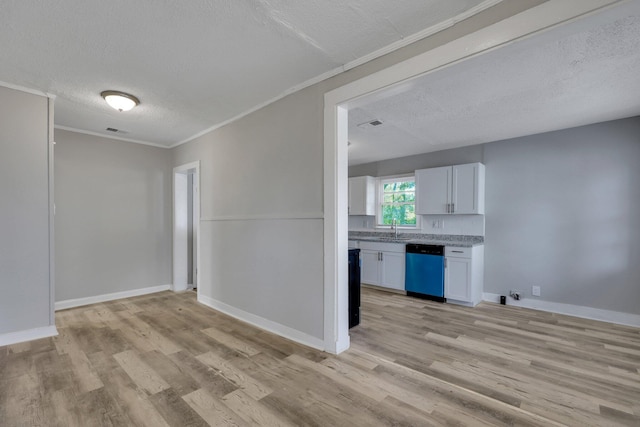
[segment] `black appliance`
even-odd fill
[[[348,306],[349,328],[356,326],[360,323],[361,282],[360,251],[360,249],[349,249],[349,302]]]

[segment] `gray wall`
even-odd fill
[[[409,172],[415,169],[479,161],[486,165],[485,292],[506,295],[511,288],[524,291],[526,297],[531,297],[531,285],[541,286],[541,300],[640,314],[640,167],[640,117],[560,131],[351,167],[349,176],[367,175],[380,176]]]
[[[55,241],[56,261],[56,301],[61,301],[170,284],[172,280],[172,212],[171,155],[170,150],[55,129],[56,235]]]
[[[504,294],[511,288],[522,289],[530,297],[532,284],[541,286],[541,299],[563,303],[640,314],[640,157],[640,118],[627,119],[488,144],[485,148],[486,182],[485,292]]]
[[[298,92],[243,119],[174,149],[174,167],[200,159],[201,182],[201,273],[199,287],[203,296],[320,339],[323,335],[323,289],[322,268],[323,264],[322,191],[322,105],[315,90],[309,89]]]
[[[50,326],[51,304],[50,294],[49,221],[48,98],[0,87],[0,194],[2,205],[0,212],[0,334]]]

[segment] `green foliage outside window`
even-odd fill
[[[406,178],[404,180],[392,181],[387,181],[382,183],[381,225],[391,225],[395,217],[397,224],[401,226],[416,226],[415,203],[415,180]]]

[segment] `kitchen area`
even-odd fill
[[[474,307],[482,300],[550,311],[637,324],[637,226],[637,114],[637,74],[626,74],[638,65],[637,4],[628,3],[607,11],[439,68],[348,101],[348,248],[359,251],[361,285],[383,291],[380,295],[419,297],[444,303],[443,310],[460,305]]]
[[[481,162],[415,170],[413,175],[389,177],[353,176],[349,180],[350,328],[359,323],[359,284],[354,276],[358,275],[363,286],[430,300],[474,307],[482,300],[484,268],[484,201],[485,167]],[[457,225],[448,233],[449,220]],[[478,234],[461,234],[466,228]],[[356,271],[354,262],[359,262],[360,270]]]

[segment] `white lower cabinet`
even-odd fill
[[[379,251],[367,250],[361,248],[360,257],[361,255],[361,282],[371,284],[378,285],[379,281],[379,263],[380,253]]]
[[[360,241],[361,257],[361,282],[372,285],[398,290],[404,290],[405,268],[405,244],[369,242]]]
[[[380,273],[380,286],[400,290],[405,290],[405,253],[389,252],[381,252],[382,259]]]
[[[445,297],[448,302],[471,306],[477,305],[482,300],[483,280],[484,252],[484,246],[480,245],[469,248],[451,247],[445,247]]]

